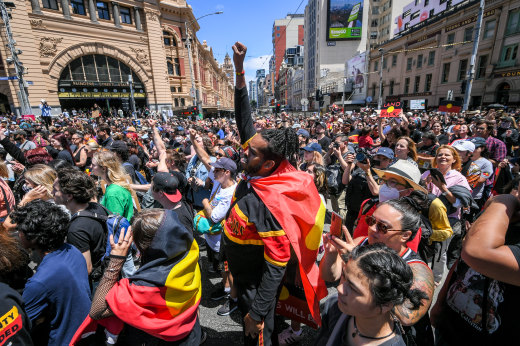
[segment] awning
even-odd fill
[[[356,104],[365,104],[365,101],[363,100],[346,100],[344,103],[345,105]],[[342,101],[337,101],[333,103],[336,105],[341,106],[343,105],[343,103]]]

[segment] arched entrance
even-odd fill
[[[505,82],[498,85],[498,86],[496,90],[496,98],[495,102],[503,105],[507,105],[509,102],[509,92],[511,88],[510,84]]]
[[[116,111],[120,108],[125,111],[130,110],[130,97],[129,76],[132,76],[136,108],[141,108],[146,106],[146,93],[144,85],[134,71],[124,63],[112,57],[99,54],[92,54],[88,55],[84,55],[74,60],[65,67],[61,73],[58,83],[58,95],[62,109],[72,110],[72,108],[89,110],[96,104],[100,107],[107,110]]]
[[[7,95],[0,93],[0,113],[5,114],[10,113],[11,111],[10,105],[9,102]]]

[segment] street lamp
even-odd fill
[[[382,101],[383,93],[383,49],[379,47],[379,51],[381,55],[380,57],[381,61],[380,62],[379,81],[379,92],[378,105],[378,109],[381,110],[382,109],[383,99]]]
[[[199,94],[195,87],[195,82],[194,78],[192,58],[191,49],[191,36],[188,30],[188,24],[190,27],[192,23],[210,15],[215,15],[222,14],[224,11],[217,11],[217,12],[206,14],[197,18],[194,20],[187,22],[185,22],[186,40],[187,45],[189,62],[191,82],[190,96],[191,96],[193,101],[193,105],[198,107],[199,114],[202,114],[202,108],[199,103]]]

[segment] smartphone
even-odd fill
[[[331,216],[331,220],[330,233],[335,236],[339,238],[342,238],[342,229],[341,231],[343,221],[340,215],[335,212],[332,212]]]
[[[444,184],[446,184],[446,181],[444,177],[440,171],[438,169],[432,168],[433,169],[429,169],[430,175],[431,175],[439,180]]]

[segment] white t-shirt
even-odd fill
[[[231,186],[227,188],[222,189],[220,183],[216,182],[214,176],[214,168],[212,167],[210,172],[208,176],[213,182],[213,188],[210,196],[214,196],[213,197],[210,202],[213,209],[211,215],[211,220],[215,223],[222,221],[225,217],[231,205],[231,201],[237,184],[236,183]],[[208,246],[215,252],[219,252],[220,246],[221,234],[213,235],[205,234],[205,238]]]

